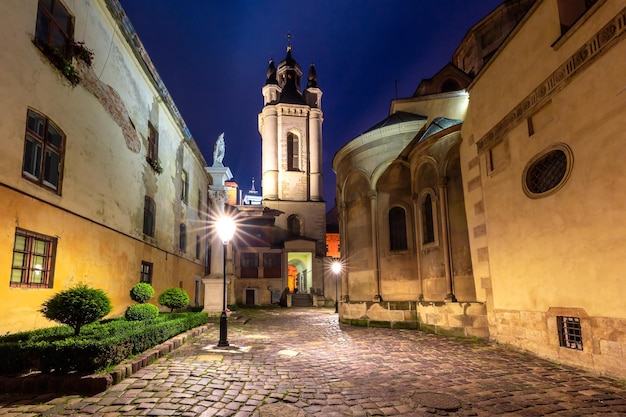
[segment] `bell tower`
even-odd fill
[[[263,108],[258,117],[258,127],[262,140],[262,183],[263,205],[284,212],[277,220],[277,226],[287,229],[291,235],[317,240],[317,253],[323,257],[325,246],[325,204],[322,191],[322,133],[323,113],[321,107],[322,90],[318,86],[316,70],[314,64],[310,65],[306,79],[306,87],[303,92],[301,85],[303,76],[302,69],[293,57],[291,45],[288,45],[285,59],[276,66],[273,60],[269,61],[265,84],[262,89],[263,101]]]

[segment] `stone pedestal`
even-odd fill
[[[202,279],[204,286],[204,307],[203,311],[209,314],[209,316],[220,316],[223,308],[224,287],[223,280],[223,275],[219,274],[212,274]],[[227,288],[230,283],[230,279],[227,278],[226,282]],[[228,305],[228,298],[227,303]]]

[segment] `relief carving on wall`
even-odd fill
[[[620,37],[626,33],[626,8],[625,8],[600,30],[565,62],[561,65],[542,83],[477,142],[477,153],[482,153],[489,149],[497,143],[512,129],[536,109],[542,105],[554,94],[563,88],[583,70],[618,42]]]

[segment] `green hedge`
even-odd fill
[[[92,372],[121,362],[130,356],[139,354],[179,334],[208,322],[207,313],[177,313],[175,314],[162,314],[156,320],[142,321],[133,321],[117,320],[86,326],[79,337],[73,337],[73,331],[68,325],[0,337],[0,374],[11,374],[39,370],[46,373],[52,371],[64,373],[72,371],[85,372]]]

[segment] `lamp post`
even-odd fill
[[[223,307],[220,319],[220,337],[217,347],[224,347],[229,346],[228,337],[228,319],[226,311],[227,307],[227,289],[226,270],[227,246],[234,234],[236,228],[235,223],[230,217],[224,216],[217,220],[215,225],[217,229],[217,232],[223,244]]]
[[[331,268],[336,277],[336,287],[335,308],[335,313],[338,313],[338,282],[339,274],[341,271],[341,264],[338,260],[334,260],[332,264]]]

